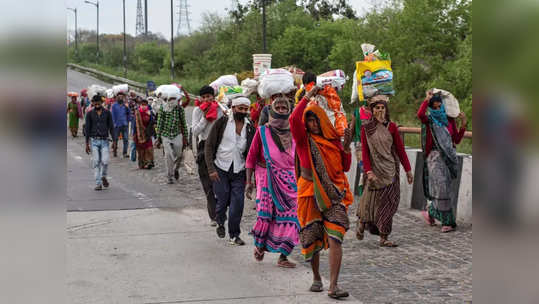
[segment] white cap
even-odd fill
[[[237,98],[232,99],[232,106],[244,105],[249,107],[251,104],[250,100],[248,98],[241,96],[239,97],[235,97]]]

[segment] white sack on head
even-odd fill
[[[241,86],[245,95],[248,96],[256,92],[257,92],[258,86],[258,81],[250,78],[247,78],[241,82]]]
[[[167,100],[171,98],[175,98],[178,100],[183,96],[182,92],[180,90],[177,86],[173,85],[162,85],[161,88],[160,92],[162,93],[161,98]]]
[[[258,94],[263,98],[269,98],[273,95],[278,94],[286,94],[295,89],[293,75],[288,71],[284,69],[268,69],[259,77]]]
[[[107,89],[105,87],[98,85],[94,84],[90,86],[89,86],[87,91],[88,97],[91,101],[92,100],[94,96],[98,94],[102,96],[106,96]]]
[[[239,84],[237,78],[235,75],[224,75],[222,76],[221,76],[210,84],[210,85],[214,90],[216,93],[219,92],[220,88],[224,86],[231,86],[229,87],[238,86]]]
[[[440,89],[433,88],[433,93],[435,94],[440,93],[442,100],[443,103],[445,107],[446,113],[448,117],[456,118],[461,113],[460,108],[458,100],[454,97],[454,95],[447,91]]]
[[[128,84],[122,84],[114,86],[113,85],[112,89],[115,96],[119,94],[120,93],[127,94],[127,93],[129,89]]]

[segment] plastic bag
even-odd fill
[[[284,69],[267,69],[260,77],[260,81],[258,87],[258,91],[259,95],[263,98],[269,98],[273,95],[283,93],[281,94],[286,94],[295,89],[294,83],[294,79],[291,73]]]
[[[98,94],[104,97],[106,96],[108,90],[106,89],[108,88],[99,85],[93,84],[88,87],[87,94],[90,100],[92,100],[94,96]],[[111,89],[110,89],[111,91],[113,90]]]
[[[340,70],[334,70],[327,72],[317,76],[317,85],[323,87],[326,85],[330,85],[338,90],[342,90],[347,80],[344,71]]]
[[[378,94],[387,95],[394,95],[393,81],[393,74],[390,60],[376,60],[372,61],[360,61],[356,62],[357,91],[359,100],[362,101],[366,98],[368,98]],[[361,84],[359,80],[359,79],[361,79]]]
[[[444,104],[447,116],[453,118],[457,118],[460,113],[460,108],[458,100],[454,97],[454,95],[447,91],[440,89],[433,88],[433,93],[435,94],[439,94],[441,95],[443,104]]]
[[[211,83],[210,82],[210,86],[214,89],[214,92],[219,92],[220,88],[223,86],[231,86],[231,87],[240,85],[239,84],[237,78],[235,75],[225,75],[221,76]]]
[[[183,94],[181,90],[175,85],[164,85],[159,87],[161,88],[160,93],[162,93],[161,98],[164,99],[175,98],[178,100],[182,98],[183,96]]]
[[[121,84],[119,85],[113,86],[112,89],[115,96],[119,94],[119,93],[123,93],[125,94],[127,93],[129,89],[128,84]]]
[[[247,78],[241,82],[241,86],[245,95],[245,96],[249,96],[254,93],[257,92],[258,85],[258,81],[255,80],[250,78]]]

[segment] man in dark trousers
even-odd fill
[[[111,112],[102,107],[102,97],[98,94],[92,98],[93,109],[86,114],[85,119],[86,154],[92,153],[94,173],[96,184],[95,190],[100,191],[104,185],[105,188],[109,187],[109,183],[106,177],[107,173],[109,158],[109,133],[112,137],[114,133],[113,122]],[[115,144],[113,144],[113,149],[115,148]]]
[[[237,97],[232,100],[232,112],[222,117],[215,122],[205,143],[205,159],[209,176],[213,183],[213,190],[217,197],[216,218],[218,226],[216,231],[219,238],[224,238],[226,234],[224,224],[227,218],[226,211],[229,206],[229,216],[228,223],[230,243],[234,245],[245,245],[244,241],[240,237],[240,226],[244,205],[244,196],[246,175],[245,166],[245,160],[255,132],[252,122],[247,117],[250,106],[249,98],[243,97]]]
[[[125,93],[119,92],[116,98],[116,102],[112,105],[111,110],[112,117],[114,125],[115,133],[113,137],[114,144],[113,151],[113,156],[116,157],[117,155],[117,145],[120,134],[122,135],[123,147],[123,157],[128,158],[129,124],[130,119],[131,121],[131,113],[125,100]]]

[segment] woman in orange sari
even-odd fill
[[[330,283],[328,295],[333,298],[342,298],[348,296],[348,292],[342,290],[337,287],[337,283],[342,259],[342,249],[341,245],[345,234],[349,227],[349,221],[347,213],[348,206],[353,203],[353,194],[350,190],[345,173],[350,169],[351,159],[351,153],[350,146],[352,138],[350,129],[345,130],[343,145],[335,128],[331,123],[324,110],[316,104],[309,104],[309,100],[318,93],[320,87],[313,87],[297,105],[290,117],[290,124],[291,132],[296,143],[296,150],[299,161],[296,165],[296,169],[298,193],[298,218],[301,227],[300,234],[300,239],[302,246],[302,253],[307,261],[310,261],[313,272],[313,283],[310,290],[314,292],[319,292],[323,290],[319,269],[319,252],[329,247]]]

